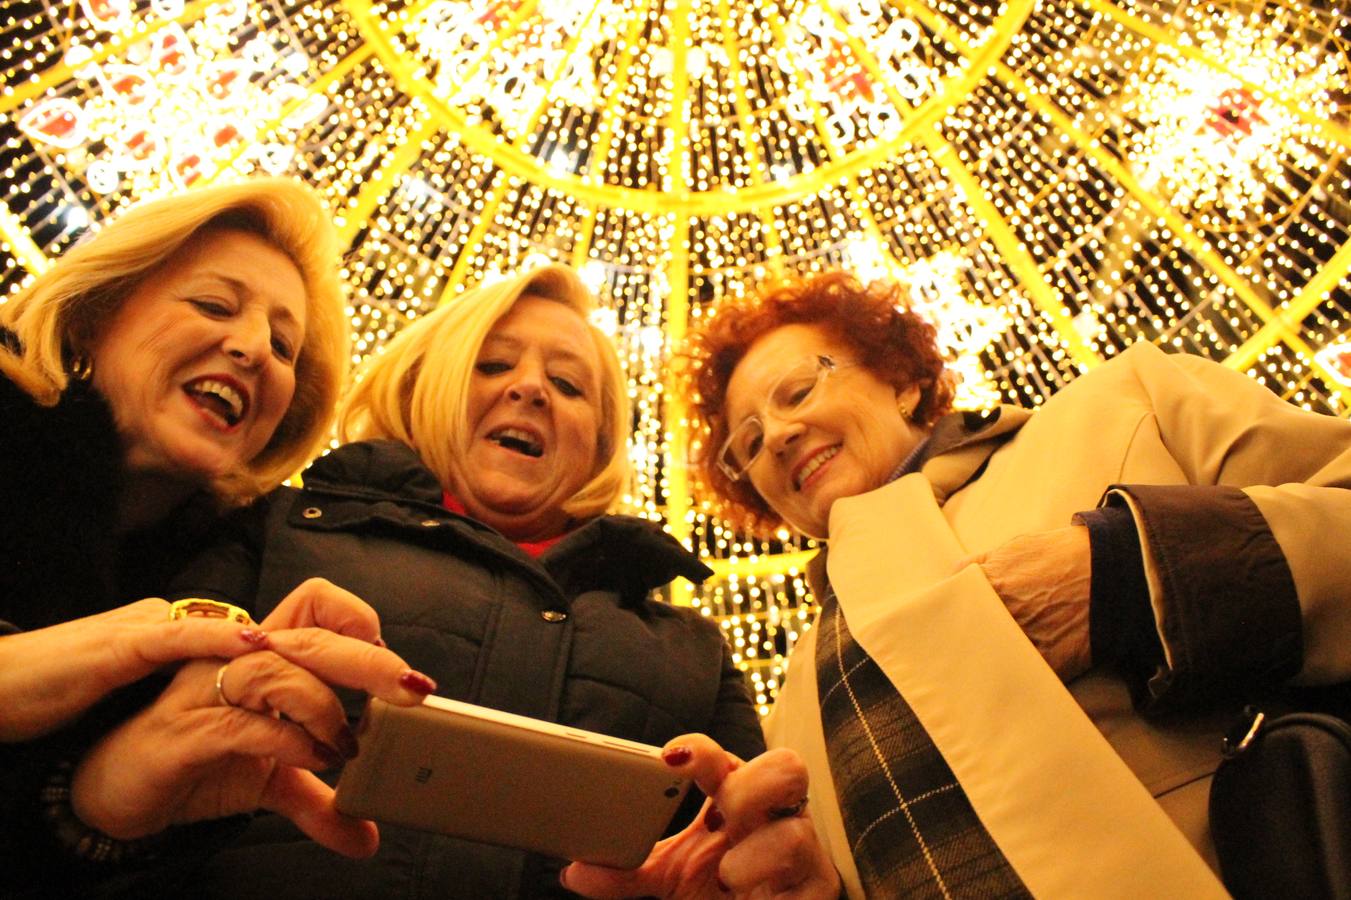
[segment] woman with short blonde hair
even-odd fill
[[[468,389],[478,352],[495,323],[523,297],[533,297],[563,304],[587,321],[587,327],[601,364],[601,423],[598,448],[598,466],[591,479],[564,504],[564,512],[577,519],[589,518],[611,510],[623,494],[629,473],[626,445],[629,417],[626,381],[611,341],[589,321],[596,302],[574,271],[562,266],[548,266],[532,274],[476,288],[469,302],[457,297],[404,329],[359,371],[357,381],[340,406],[339,437],[343,442],[391,437],[417,449],[426,464],[447,484],[463,478],[464,456],[470,439]],[[457,352],[444,352],[451,345]]]
[[[628,415],[617,356],[588,318],[595,303],[573,270],[554,264],[471,290],[407,327],[364,370],[340,415],[343,444],[310,465],[299,487],[282,487],[262,501],[261,527],[203,556],[182,582],[186,590],[207,586],[260,615],[271,611],[288,585],[307,575],[320,574],[362,597],[378,612],[387,645],[435,678],[441,696],[633,741],[659,745],[681,733],[712,729],[721,745],[747,759],[764,748],[756,713],[720,628],[697,610],[664,602],[659,593],[678,575],[698,582],[709,571],[655,521],[610,513],[625,485]],[[428,895],[516,898],[558,896],[561,861],[533,853],[383,825],[374,863],[327,858],[318,866],[311,848],[280,835],[274,823],[262,818],[193,884],[202,896],[229,895],[246,869],[251,892],[272,897],[385,896],[401,892],[415,878]],[[677,816],[688,822],[698,809],[691,799]]]

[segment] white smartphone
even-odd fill
[[[357,730],[360,754],[345,766],[337,787],[336,808],[349,815],[606,866],[632,869],[643,862],[666,828],[689,788],[688,780],[672,774],[656,747],[430,695],[419,707],[398,707],[372,697]]]

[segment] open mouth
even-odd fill
[[[542,456],[544,448],[540,437],[523,429],[510,427],[495,430],[488,435],[488,439],[498,444],[504,448],[534,458],[538,458]]]
[[[243,389],[218,378],[202,377],[189,382],[182,387],[197,406],[219,420],[227,427],[233,427],[243,420],[248,408],[248,394]]]

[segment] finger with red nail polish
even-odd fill
[[[678,746],[669,746],[662,750],[661,756],[664,762],[668,765],[674,767],[681,766],[689,762],[692,757],[692,752],[689,748],[677,745]]]
[[[725,820],[723,815],[716,805],[709,807],[705,814],[704,820],[705,828],[710,832],[717,832],[724,826]]]
[[[400,685],[408,690],[426,696],[436,691],[436,682],[421,672],[410,669],[402,673],[398,679]]]
[[[257,649],[266,649],[268,642],[268,636],[267,632],[261,629],[253,628],[245,628],[240,631],[239,635],[241,639]]]

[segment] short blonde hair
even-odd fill
[[[296,388],[291,404],[265,448],[240,471],[223,476],[211,488],[222,501],[242,503],[278,485],[316,453],[331,428],[333,412],[348,369],[349,322],[340,275],[339,239],[326,206],[313,190],[295,181],[281,178],[259,178],[200,188],[133,206],[66,253],[0,309],[0,324],[14,333],[21,347],[17,353],[0,348],[0,370],[45,406],[55,405],[67,386],[70,361],[85,352],[125,300],[196,235],[210,228],[253,232],[286,254],[297,265],[306,288],[306,331],[296,362]]]
[[[590,518],[612,509],[628,482],[627,439],[630,419],[626,383],[615,350],[607,337],[588,320],[596,301],[572,268],[553,263],[504,281],[478,287],[454,299],[403,329],[381,352],[365,361],[339,413],[339,439],[345,441],[390,438],[412,447],[445,487],[462,480],[471,434],[468,410],[469,386],[480,349],[495,323],[524,296],[559,302],[574,310],[587,323],[601,362],[601,423],[597,447],[597,470],[586,484],[562,505],[565,513],[574,518]]]

